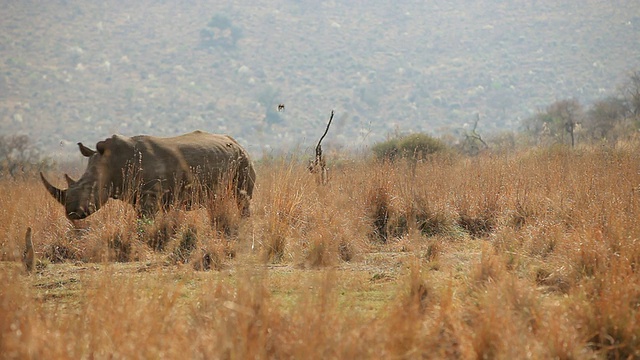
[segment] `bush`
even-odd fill
[[[377,143],[373,146],[372,150],[377,158],[383,160],[395,160],[399,158],[406,158],[418,160],[423,159],[432,154],[445,151],[447,147],[442,141],[424,133],[417,133],[404,136],[393,138],[383,142]]]

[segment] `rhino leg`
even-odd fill
[[[148,192],[150,193],[145,193],[141,195],[140,202],[137,209],[139,217],[153,218],[160,209],[160,200],[156,194],[152,192]]]
[[[237,197],[238,209],[239,207],[241,213],[241,217],[245,218],[250,217],[250,198],[246,191],[243,190],[238,193]]]
[[[138,209],[138,212],[147,217],[154,217],[157,212],[170,210],[169,209],[174,202],[172,194],[169,190],[164,190],[158,185],[152,189],[142,192]]]

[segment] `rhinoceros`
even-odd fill
[[[119,135],[115,135],[97,143],[95,151],[78,142],[81,154],[89,159],[87,167],[81,178],[76,181],[64,174],[69,187],[64,190],[59,189],[49,183],[44,175],[40,173],[43,184],[51,195],[65,207],[66,216],[71,220],[83,219],[95,212],[110,198],[120,199],[128,202],[135,206],[141,216],[151,216],[161,209],[166,209],[173,204],[182,204],[188,209],[205,196],[213,196],[222,189],[230,189],[235,196],[242,216],[249,216],[249,201],[252,197],[256,175],[252,162],[247,152],[231,136],[195,131],[190,133],[174,137],[164,138],[143,135],[130,137]]]

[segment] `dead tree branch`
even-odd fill
[[[483,140],[481,136],[476,130],[480,119],[480,115],[478,113],[471,132],[464,133],[465,139],[462,145],[462,148],[465,153],[472,155],[477,155],[480,151],[488,149],[489,145]],[[482,144],[482,150],[478,144],[478,143]]]
[[[322,151],[321,143],[327,134],[330,126],[332,122],[334,115],[334,111],[332,110],[327,126],[317,145],[315,149],[315,161],[311,162],[309,168],[310,172],[314,173],[318,173],[320,176],[318,180],[320,184],[326,184],[328,181],[328,170],[326,166],[326,162],[323,156]]]

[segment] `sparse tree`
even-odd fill
[[[473,126],[471,130],[464,133],[465,140],[461,144],[461,148],[464,153],[470,155],[476,155],[480,153],[480,152],[489,148],[488,144],[483,140],[481,136],[476,130],[480,119],[480,115],[478,113]]]
[[[636,71],[631,74],[630,78],[624,86],[622,91],[626,100],[627,104],[628,110],[636,119],[640,118],[640,71]]]
[[[540,139],[550,138],[554,142],[561,143],[565,143],[565,134],[569,135],[571,146],[575,146],[575,142],[576,130],[582,121],[583,115],[582,105],[575,99],[567,99],[554,102],[543,111],[524,121],[525,131],[534,136]]]
[[[0,177],[10,177],[14,178],[21,174],[32,172],[45,170],[51,167],[52,163],[51,159],[42,156],[39,150],[33,146],[27,135],[0,135]]]
[[[554,103],[546,110],[552,117],[554,122],[558,125],[562,126],[564,130],[561,134],[567,133],[570,137],[571,145],[573,148],[575,145],[575,131],[578,124],[580,124],[582,117],[582,105],[575,99],[564,99],[566,100],[561,100]],[[561,136],[562,142],[564,142],[564,136]]]
[[[585,130],[592,140],[616,140],[621,134],[614,131],[626,122],[627,108],[623,99],[615,97],[609,97],[602,100],[596,101],[586,114],[584,122]]]

